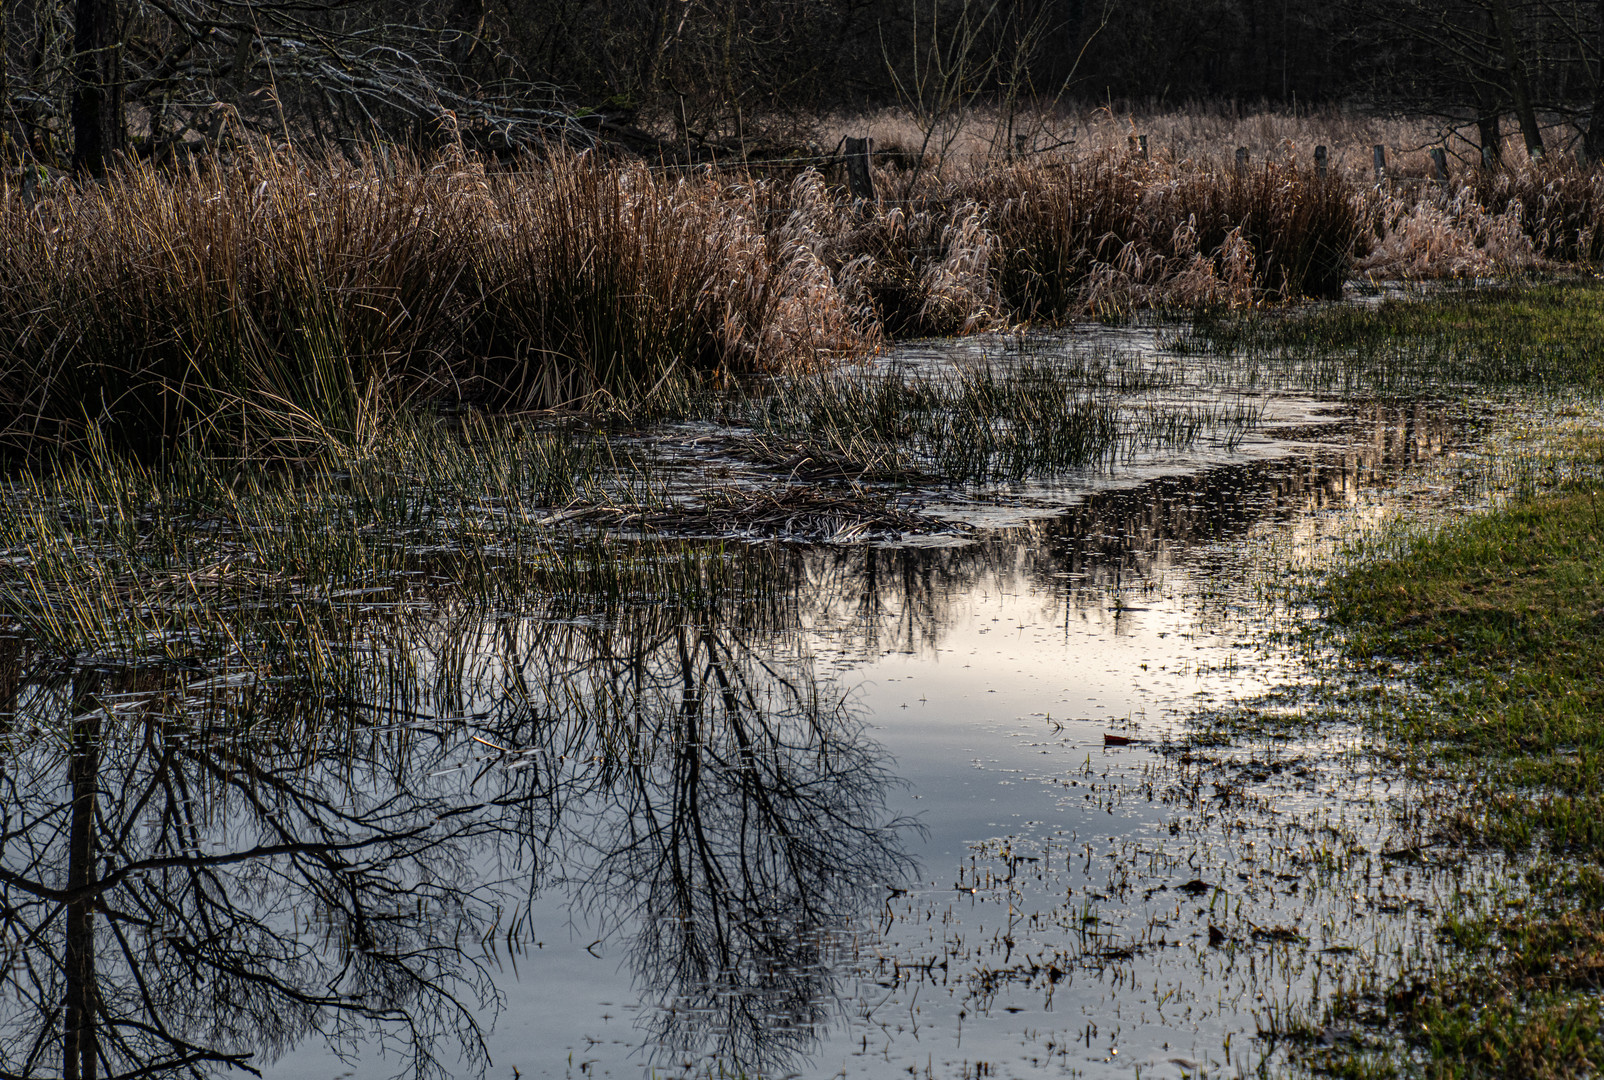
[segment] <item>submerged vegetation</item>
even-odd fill
[[[1001,351],[982,366],[958,368],[951,373],[917,374],[896,370],[850,372],[785,382],[783,392],[757,396],[744,414],[773,460],[806,455],[805,474],[821,478],[960,484],[981,484],[1051,478],[1070,467],[1114,465],[1154,451],[1183,451],[1201,444],[1232,446],[1258,421],[1261,403],[1229,393],[1198,395],[1183,385],[1179,372],[1132,354],[1088,349],[1069,357],[1037,355],[1029,348]]]
[[[1599,723],[1604,670],[1599,611],[1604,599],[1604,572],[1596,556],[1602,521],[1596,481],[1586,479],[1411,541],[1401,554],[1364,563],[1333,578],[1321,601],[1341,649],[1365,689],[1317,701],[1359,720],[1376,734],[1377,750],[1432,794],[1396,811],[1394,856],[1420,866],[1450,867],[1477,851],[1502,851],[1511,861],[1504,885],[1485,896],[1468,880],[1437,901],[1436,942],[1405,957],[1377,983],[1360,982],[1325,1006],[1322,1024],[1352,1023],[1387,1038],[1316,1049],[1320,1067],[1346,1075],[1411,1074],[1396,1063],[1398,1043],[1422,1055],[1426,1075],[1579,1077],[1597,1073],[1604,1019],[1597,994],[1604,933],[1604,768],[1604,726]],[[1596,466],[1602,455],[1595,439],[1573,453]]]

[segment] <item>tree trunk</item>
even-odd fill
[[[1589,163],[1604,161],[1604,0],[1598,0],[1596,24],[1598,51],[1596,62],[1590,69],[1593,86],[1593,98],[1585,132],[1583,148]]]
[[[1502,167],[1502,151],[1501,112],[1496,96],[1491,88],[1485,84],[1478,82],[1475,88],[1477,102],[1476,119],[1479,136],[1481,163],[1484,168],[1491,170]]]
[[[656,99],[662,82],[670,48],[677,41],[678,33],[669,29],[673,10],[677,5],[671,0],[660,0],[652,27],[649,45],[644,51],[647,58],[645,67],[639,76],[640,100],[634,103],[648,110],[653,109],[657,103]],[[685,16],[681,13],[681,25]]]
[[[1527,153],[1533,158],[1543,156],[1544,148],[1533,104],[1527,72],[1515,35],[1512,18],[1507,0],[1491,0],[1489,7],[1503,55],[1505,70]]]
[[[87,889],[95,882],[98,847],[95,841],[101,725],[98,673],[80,672],[75,679],[72,708],[74,713],[68,771],[71,806],[68,852],[67,890],[78,895],[67,902],[65,911],[63,1080],[96,1080],[99,1055],[96,1033],[96,987],[93,912],[94,902]]]
[[[75,0],[74,55],[74,87],[71,105],[71,119],[74,141],[72,163],[75,172],[103,176],[110,159],[122,146],[122,90],[120,74],[120,44],[117,40],[118,20],[115,0]]]
[[[9,98],[7,90],[9,77],[8,64],[9,29],[8,18],[11,0],[0,0],[0,165],[8,165],[12,159],[11,142],[11,114]]]

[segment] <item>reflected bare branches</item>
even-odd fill
[[[339,575],[282,575],[271,590],[221,590],[133,557],[104,589],[105,551],[85,543],[54,577],[40,557],[27,568],[41,588],[6,593],[10,634],[0,633],[0,1078],[191,1075],[256,1069],[306,1041],[370,1061],[381,1044],[396,1070],[421,1079],[483,1070],[483,1032],[498,1006],[485,939],[514,941],[536,911],[569,913],[633,974],[647,1053],[756,1074],[790,1070],[836,1016],[848,950],[911,871],[887,797],[896,784],[884,752],[867,737],[848,688],[823,675],[810,650],[821,641],[849,655],[937,649],[956,605],[978,591],[1028,592],[1055,613],[1158,576],[1174,549],[1247,534],[1264,516],[1345,499],[1392,467],[1441,452],[1455,432],[1433,414],[1389,407],[1355,419],[1375,433],[1334,456],[1233,466],[1088,496],[1060,517],[958,549],[722,548],[715,544],[605,541],[569,550],[506,548],[476,563],[482,586],[397,555],[392,575],[351,558]],[[150,546],[140,524],[106,514],[136,556]],[[94,610],[98,623],[69,625],[71,610]]]
[[[163,665],[89,665],[18,647],[0,785],[0,927],[6,946],[6,994],[0,1007],[0,1075],[100,1077],[255,1070],[308,1037],[367,1059],[380,1042],[413,1077],[456,1075],[485,1062],[481,1026],[497,1000],[481,943],[517,905],[571,902],[627,954],[644,1000],[661,1008],[644,1022],[656,1047],[693,1046],[739,1069],[769,1068],[804,1052],[828,1017],[837,979],[831,943],[853,931],[908,868],[884,802],[891,777],[839,689],[824,683],[767,606],[609,600],[582,614],[567,597],[539,616],[488,614],[481,605],[441,606],[367,624],[361,662],[322,686],[299,674],[278,684]],[[762,629],[726,625],[725,615],[745,611]]]
[[[458,1047],[480,1045],[476,1014],[494,995],[484,970],[458,952],[458,941],[478,938],[497,888],[471,871],[471,860],[490,823],[450,786],[419,784],[401,772],[410,764],[381,733],[346,741],[340,755],[321,756],[302,743],[263,737],[241,740],[206,734],[175,709],[180,684],[167,674],[79,668],[58,687],[49,679],[27,684],[17,705],[32,738],[13,737],[5,751],[4,790],[0,805],[0,896],[9,989],[0,1008],[0,1048],[5,1076],[128,1076],[206,1072],[219,1065],[252,1069],[314,1031],[338,1048],[373,1038],[401,1049],[412,1076],[446,1075]]]
[[[830,1018],[838,978],[836,944],[865,929],[864,919],[912,869],[898,844],[909,822],[891,819],[884,798],[893,781],[880,748],[866,738],[843,691],[818,677],[794,634],[757,634],[723,625],[715,608],[658,605],[558,623],[505,619],[490,628],[470,617],[428,640],[447,643],[434,662],[440,670],[467,672],[479,695],[462,706],[482,706],[509,775],[558,777],[539,823],[525,817],[532,856],[562,852],[545,880],[571,888],[578,909],[603,941],[623,946],[645,1005],[647,1041],[656,1055],[696,1054],[762,1073],[804,1053]],[[526,815],[531,802],[515,794],[509,805]]]

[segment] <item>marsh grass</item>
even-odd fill
[[[384,644],[396,625],[448,599],[484,610],[604,613],[626,604],[672,600],[681,607],[716,608],[754,584],[712,549],[644,544],[625,559],[607,538],[555,534],[551,522],[578,499],[611,503],[622,489],[594,481],[594,458],[607,448],[568,433],[533,432],[494,425],[437,425],[382,444],[368,455],[288,466],[276,462],[243,466],[192,453],[155,467],[92,440],[89,453],[10,483],[0,504],[0,616],[8,633],[44,663],[195,672],[234,686],[298,684],[314,699],[340,693],[344,681],[390,678],[381,660],[407,665],[408,657]]]
[[[678,608],[765,604],[762,579],[724,563],[716,548],[617,538],[620,532],[662,530],[743,537],[765,529],[845,543],[874,530],[896,533],[941,527],[895,506],[888,491],[1049,478],[1069,468],[1103,467],[1143,453],[1185,451],[1205,439],[1231,444],[1257,417],[1252,402],[1186,395],[1173,366],[1115,353],[1082,350],[1052,359],[1026,351],[942,374],[866,369],[772,376],[739,395],[712,398],[670,379],[662,392],[687,410],[714,409],[731,435],[747,429],[759,452],[798,456],[784,484],[762,489],[669,489],[659,478],[660,461],[586,422],[505,417],[472,409],[437,415],[401,410],[361,442],[330,441],[310,455],[225,457],[200,438],[152,461],[90,425],[81,445],[10,479],[0,500],[0,617],[7,635],[60,664],[193,672],[237,686],[295,683],[315,697],[360,676],[374,653],[410,665],[383,628],[446,603],[564,618],[671,600]]]
[[[1538,258],[1563,263],[1593,263],[1604,255],[1604,233],[1599,229],[1604,208],[1604,173],[1584,167],[1573,158],[1543,159],[1513,170],[1475,176],[1472,186],[1478,201],[1489,213],[1519,222]]]
[[[38,200],[14,187],[0,189],[0,231],[8,257],[0,271],[1,441],[24,453],[83,439],[92,425],[113,442],[150,454],[184,439],[286,457],[328,443],[371,442],[396,410],[415,400],[467,399],[510,408],[538,408],[644,398],[672,372],[715,374],[817,364],[828,356],[860,354],[874,339],[848,310],[808,245],[758,230],[749,191],[705,175],[678,179],[562,154],[531,165],[535,174],[489,175],[467,160],[351,162],[262,154],[230,166],[207,161],[175,174],[135,165],[90,189],[59,189]]]
[[[1117,143],[938,170],[880,169],[884,200],[855,204],[813,171],[788,179],[708,171],[682,175],[557,151],[493,172],[458,152],[430,162],[395,155],[355,161],[265,152],[168,171],[132,164],[93,188],[0,186],[0,343],[0,445],[27,455],[82,441],[92,425],[113,442],[152,455],[186,437],[247,453],[295,457],[328,443],[361,446],[411,402],[466,401],[506,410],[582,408],[641,415],[672,383],[814,368],[871,353],[886,336],[964,333],[1153,307],[1209,311],[1339,295],[1356,262],[1369,273],[1451,277],[1587,263],[1604,253],[1599,175],[1558,159],[1470,177],[1453,192],[1418,184],[1367,185],[1344,167],[1318,177],[1292,142],[1243,169],[1168,153],[1142,158]]]
[[[787,381],[783,390],[754,401],[746,420],[760,438],[791,453],[804,452],[850,479],[965,485],[1052,478],[1068,469],[1109,467],[1148,452],[1183,452],[1208,439],[1230,447],[1259,420],[1259,404],[1230,394],[1192,395],[1178,385],[1176,371],[1115,352],[1077,350],[1066,356],[1041,356],[1027,350],[942,373],[910,373],[892,369],[827,374]]]
[[[83,442],[92,426],[111,442],[150,456],[188,439],[240,456],[298,457],[332,443],[351,449],[372,443],[396,414],[417,403],[464,401],[503,410],[582,408],[638,417],[652,411],[667,387],[758,372],[799,372],[871,353],[886,334],[961,333],[1145,305],[1243,303],[1330,293],[1357,242],[1352,192],[1340,181],[1317,185],[1295,162],[1266,165],[1241,176],[1108,154],[1083,163],[1060,157],[915,184],[903,198],[856,206],[812,171],[787,181],[703,172],[681,176],[559,151],[495,172],[459,155],[428,162],[393,156],[355,161],[265,152],[168,171],[132,164],[93,188],[0,189],[0,237],[8,254],[0,279],[0,444],[25,456]]]
[[[976,183],[992,213],[999,239],[1000,287],[1012,308],[1028,317],[1052,322],[1091,309],[1146,307],[1211,308],[1308,297],[1331,298],[1340,295],[1362,236],[1359,202],[1350,185],[1289,160],[1240,171],[1109,154],[1060,170],[1026,164],[987,174]]]
[[[1597,387],[1604,376],[1604,354],[1601,350],[1600,283],[1587,277],[1457,288],[1382,300],[1378,303],[1335,306],[1257,317],[1218,313],[1201,316],[1171,340],[1177,351],[1236,357],[1236,377],[1249,381],[1285,382],[1348,393],[1401,395],[1475,387]]]
[[[762,232],[753,187],[722,183],[710,175],[667,181],[640,165],[609,165],[557,156],[536,175],[486,175],[479,193],[492,217],[474,253],[473,289],[464,320],[463,362],[494,405],[530,408],[580,404],[601,395],[627,401],[642,397],[677,373],[733,373],[810,368],[831,357],[860,355],[875,339],[845,302],[811,246],[802,223],[788,220]]]

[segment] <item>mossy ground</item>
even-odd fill
[[[1369,730],[1375,757],[1443,796],[1423,801],[1424,819],[1413,825],[1422,844],[1451,860],[1468,851],[1502,852],[1521,880],[1511,882],[1511,900],[1467,912],[1441,911],[1436,950],[1405,961],[1394,982],[1331,1004],[1330,1017],[1369,1034],[1311,1053],[1316,1070],[1347,1076],[1385,1075],[1582,1077],[1604,1069],[1604,721],[1604,482],[1574,479],[1555,488],[1512,498],[1496,509],[1419,532],[1400,549],[1357,561],[1325,581],[1314,597],[1323,618],[1313,636],[1335,647],[1349,678],[1327,680],[1300,714],[1306,724],[1357,720]],[[1596,389],[1604,308],[1595,282],[1572,282],[1472,298],[1450,297],[1312,317],[1347,346],[1364,353],[1442,333],[1485,362],[1504,349],[1585,356],[1567,375],[1586,392]],[[1573,476],[1593,474],[1604,460],[1604,437],[1583,434],[1558,448]],[[1238,734],[1255,730],[1245,711]]]
[[[1409,769],[1432,776],[1460,794],[1425,831],[1437,845],[1503,847],[1525,867],[1526,901],[1499,914],[1443,918],[1438,935],[1446,947],[1439,962],[1406,977],[1385,1003],[1390,1028],[1424,1056],[1423,1072],[1433,1076],[1595,1076],[1604,1060],[1604,1012],[1597,992],[1604,987],[1604,573],[1604,503],[1590,484],[1528,498],[1418,541],[1402,557],[1371,563],[1334,578],[1321,600],[1349,661],[1373,668],[1378,660],[1401,665],[1407,694],[1388,694],[1368,718],[1386,745]],[[1601,448],[1591,443],[1577,451],[1597,457]]]

